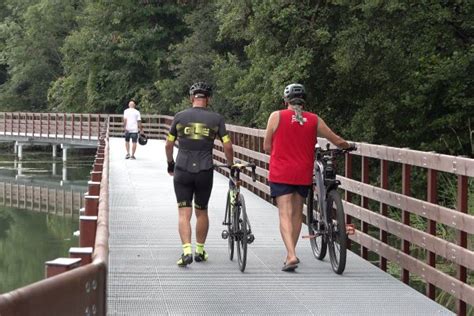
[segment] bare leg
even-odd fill
[[[302,226],[303,214],[303,205],[304,199],[301,195],[296,192],[295,191],[292,195],[292,204],[293,208],[292,219],[292,223],[294,231],[293,230],[294,235],[293,236],[294,246],[296,247],[300,234]]]
[[[181,207],[183,208],[179,208],[179,232],[182,243],[183,244],[191,243],[191,226],[190,222],[192,214],[192,208],[190,207]]]
[[[136,149],[137,147],[137,143],[133,142],[132,145],[132,156],[136,155],[135,154]]]
[[[199,209],[195,209],[196,219],[196,242],[202,244],[204,244],[206,240],[208,232],[209,226],[209,222],[208,211],[206,210]]]
[[[127,154],[129,154],[130,150],[130,146],[129,142],[126,141],[125,144],[125,146]]]
[[[295,243],[293,239],[295,234],[295,230],[293,226],[293,213],[292,198],[292,194],[286,194],[276,198],[277,204],[279,210],[280,222],[280,232],[287,251],[286,263],[296,262]]]

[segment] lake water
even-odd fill
[[[72,234],[78,230],[79,204],[83,203],[81,197],[87,189],[87,183],[89,179],[96,150],[81,150],[77,149],[68,151],[68,160],[64,165],[58,149],[58,158],[53,158],[51,152],[25,148],[23,152],[23,158],[21,162],[15,160],[15,155],[4,149],[0,157],[0,294],[43,279],[44,275],[44,262],[60,257],[68,257],[68,251],[70,247],[78,246],[78,238]]]

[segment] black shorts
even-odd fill
[[[306,198],[308,194],[310,186],[308,185],[294,185],[279,183],[269,182],[270,186],[271,197],[275,198],[279,196],[296,192],[302,196],[302,197]]]
[[[194,196],[194,205],[196,209],[206,210],[208,206],[213,184],[213,169],[201,171],[197,173],[192,173],[176,168],[174,172],[174,187],[178,205],[179,208],[184,207],[191,207],[193,198]]]
[[[125,141],[128,142],[129,142],[131,138],[133,143],[137,143],[138,137],[138,133],[135,133],[125,132]]]

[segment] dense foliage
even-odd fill
[[[136,98],[144,112],[170,114],[189,105],[186,90],[194,80],[210,81],[216,89],[212,107],[226,116],[230,123],[263,128],[270,112],[281,108],[281,96],[284,86],[292,82],[304,83],[309,91],[309,109],[321,115],[335,131],[351,140],[474,156],[474,2],[466,0],[414,1],[282,0],[149,1],[37,0],[3,0],[0,5],[0,110],[120,112],[129,98]]]

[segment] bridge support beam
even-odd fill
[[[67,167],[65,163],[64,162],[62,169],[62,181],[63,183],[67,181]]]
[[[18,142],[15,141],[14,146],[14,154],[16,155],[18,152]]]
[[[57,146],[56,144],[52,144],[52,157],[55,158],[57,157]]]
[[[62,158],[63,162],[66,162],[67,160],[67,154],[69,147],[69,146],[65,144],[61,144],[62,152]]]
[[[53,162],[52,165],[52,175],[55,176],[57,175],[57,166],[56,162]]]
[[[19,143],[17,143],[17,155],[19,160],[21,160],[23,157],[23,144]]]
[[[22,176],[23,175],[22,170],[22,164],[20,161],[17,166],[17,174],[18,176]]]

